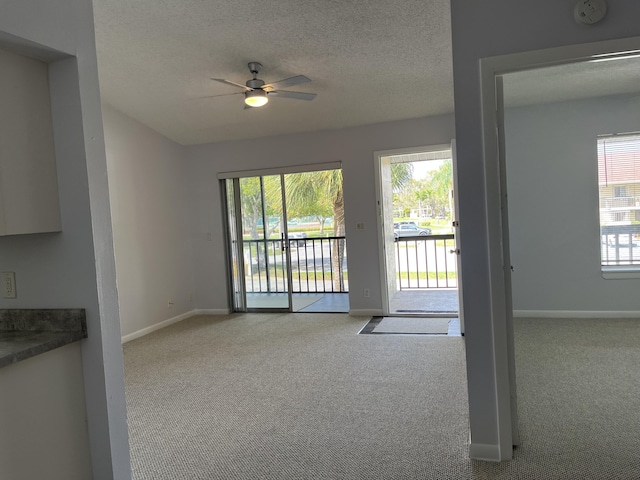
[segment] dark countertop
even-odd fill
[[[0,368],[82,339],[87,337],[85,309],[12,309],[10,310],[0,310]]]

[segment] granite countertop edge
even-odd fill
[[[87,338],[86,319],[85,309],[18,309],[0,310],[0,368],[5,367],[74,342]]]

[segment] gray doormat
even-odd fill
[[[447,335],[449,330],[449,322],[453,319],[438,317],[434,318],[420,317],[373,317],[366,326],[362,329],[361,334],[412,334],[435,335]]]

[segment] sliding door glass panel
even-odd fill
[[[239,179],[242,216],[243,246],[243,255],[245,270],[246,305],[248,309],[266,309],[289,310],[290,306],[285,213],[283,205],[283,193],[281,175],[249,177]]]

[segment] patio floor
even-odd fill
[[[390,301],[390,314],[401,315],[440,314],[446,316],[456,316],[458,311],[458,293],[456,289],[427,289],[423,290],[404,290],[396,292]],[[294,312],[315,313],[327,312],[334,313],[349,313],[349,293],[297,293],[292,295]],[[247,304],[249,308],[273,308],[286,306],[287,302],[286,294],[271,294],[261,293],[259,294],[247,294]]]

